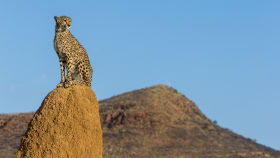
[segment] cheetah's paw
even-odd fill
[[[59,88],[64,87],[64,83],[59,83],[58,85],[57,83],[57,88]]]
[[[69,81],[68,80],[65,84],[65,88],[68,88],[72,86],[77,84],[77,82],[73,80]]]

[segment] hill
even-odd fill
[[[256,143],[250,139],[241,136],[219,126],[211,122],[199,109],[194,103],[172,88],[164,85],[160,85],[152,87],[138,90],[122,94],[99,102],[100,108],[100,114],[103,132],[103,158],[116,158],[120,157],[125,158],[133,157],[138,158],[150,157],[151,158],[164,157],[168,158],[173,157],[179,158],[183,157],[200,158],[216,158],[214,157],[229,158],[274,157],[280,157],[280,152]],[[27,113],[25,114],[0,115],[0,154],[4,157],[11,157],[19,144],[20,138],[23,134],[33,113]]]

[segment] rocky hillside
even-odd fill
[[[280,157],[280,152],[256,143],[249,139],[245,138],[226,129],[220,127],[210,121],[199,109],[196,105],[174,89],[164,85],[160,85],[152,87],[138,90],[122,94],[99,102],[100,110],[100,114],[103,131],[103,157],[106,158],[144,158],[148,157],[153,158],[164,157],[168,158],[172,157],[177,158],[216,158],[267,158],[271,157],[275,158]],[[12,157],[20,141],[20,137],[24,132],[33,113],[27,113],[25,114],[0,115],[0,156],[7,158]]]

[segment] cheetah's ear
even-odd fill
[[[57,22],[58,17],[56,16],[54,16],[55,21]]]
[[[68,26],[70,27],[71,23],[71,18],[68,17],[66,20]]]

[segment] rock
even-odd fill
[[[29,124],[26,132],[21,141],[21,144],[14,158],[20,158],[24,157],[29,158],[49,157],[60,158],[70,157],[71,158],[79,157],[86,158],[102,158],[102,132],[100,123],[99,108],[95,93],[89,87],[78,85],[66,89],[64,88],[58,88],[49,93],[37,111]]]

